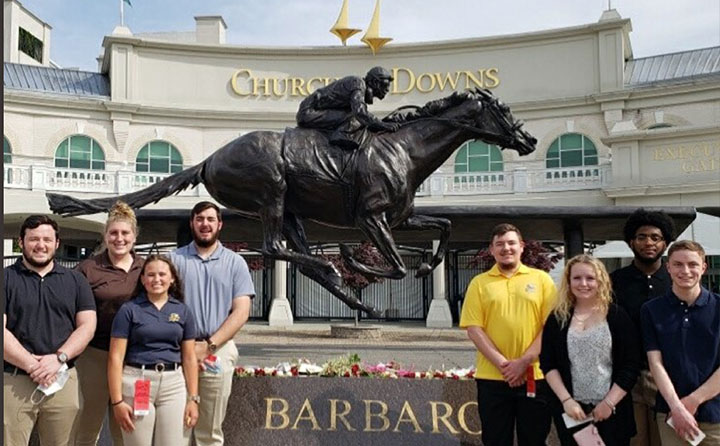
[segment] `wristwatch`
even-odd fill
[[[189,395],[188,397],[188,401],[192,401],[198,404],[199,404],[201,399],[200,395]]]
[[[58,351],[56,355],[58,360],[61,364],[65,364],[68,360],[69,359],[66,353],[59,351]]]
[[[210,353],[213,354],[217,351],[218,346],[212,341],[210,337],[208,337],[206,341],[207,343],[207,348]]]

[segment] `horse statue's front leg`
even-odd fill
[[[416,273],[415,277],[422,277],[431,273],[443,260],[448,246],[451,228],[451,220],[444,218],[412,214],[400,227],[400,229],[419,230],[436,229],[440,229],[440,236],[438,248],[429,264],[424,262],[420,265]]]
[[[283,234],[291,248],[300,254],[328,264],[321,266],[313,262],[306,263],[302,261],[296,262],[300,271],[307,277],[316,282],[329,291],[352,309],[363,311],[373,318],[383,318],[383,313],[377,310],[372,306],[364,303],[353,296],[346,293],[341,287],[342,280],[334,265],[324,259],[312,255],[309,248],[302,222],[298,217],[290,213],[286,213],[283,220]]]
[[[383,214],[375,215],[363,218],[358,216],[357,226],[370,240],[382,255],[389,265],[391,269],[385,270],[366,265],[353,258],[351,249],[344,244],[340,244],[340,248],[341,254],[348,267],[364,275],[388,278],[393,279],[401,279],[406,276],[407,270],[401,256],[398,251],[389,226]]]

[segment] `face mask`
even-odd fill
[[[69,370],[67,364],[63,364],[57,372],[56,375],[56,379],[50,386],[38,385],[38,386],[33,393],[33,397],[31,397],[31,401],[35,404],[39,404],[46,396],[49,396],[57,392],[63,388],[69,377]],[[40,399],[36,402],[33,398],[37,390],[43,394]]]

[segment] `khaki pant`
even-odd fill
[[[144,379],[150,380],[150,397],[149,414],[134,418],[135,429],[130,433],[122,431],[124,446],[148,446],[152,445],[165,446],[183,446],[189,444],[190,434],[190,429],[185,429],[183,417],[187,399],[185,380],[181,369],[160,372],[148,369],[144,370]],[[126,366],[123,370],[123,379],[122,386],[123,398],[131,407],[133,404],[135,382],[143,376],[143,370]]]
[[[631,440],[630,446],[660,446],[660,438],[655,417],[655,408],[657,388],[651,374],[648,370],[642,370],[636,384],[632,390],[632,397],[637,433]]]
[[[7,446],[27,446],[34,426],[37,425],[40,444],[44,446],[66,446],[70,444],[72,429],[80,408],[80,396],[76,369],[72,368],[69,372],[69,379],[61,390],[49,396],[45,396],[39,391],[35,392],[37,385],[26,375],[4,373],[4,421],[3,444]],[[37,405],[32,402],[40,401]]]
[[[658,428],[662,446],[687,446],[690,444],[685,440],[681,439],[671,427],[666,422],[666,414],[658,414],[657,420],[656,424]],[[700,443],[700,446],[713,446],[720,445],[720,423],[711,423],[702,422],[698,423],[700,430],[706,434],[706,438]]]
[[[215,355],[221,363],[221,373],[215,374],[208,371],[200,372],[199,379],[199,392],[201,399],[198,422],[194,430],[194,435],[197,446],[223,446],[224,438],[222,427],[226,412],[231,389],[235,366],[238,358],[237,348],[232,340],[222,345],[217,351]]]
[[[107,377],[107,362],[108,352],[103,350],[88,346],[76,362],[79,383],[82,399],[82,407],[74,433],[74,446],[95,446],[99,436],[105,416],[108,412],[109,404],[109,393]],[[114,446],[123,446],[121,429],[117,424],[111,412],[109,418],[109,426]]]

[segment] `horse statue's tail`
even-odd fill
[[[64,216],[72,216],[92,214],[102,212],[106,212],[119,200],[123,201],[135,210],[151,203],[155,203],[164,198],[182,191],[190,186],[194,187],[202,181],[203,162],[164,179],[148,187],[138,191],[119,196],[84,200],[61,194],[46,193],[50,209],[54,213]]]

